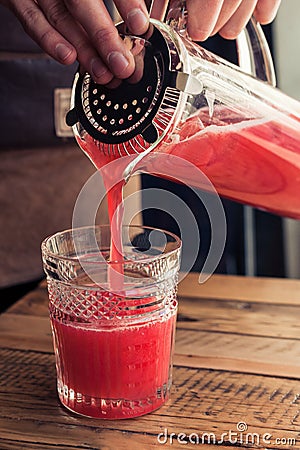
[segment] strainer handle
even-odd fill
[[[243,71],[251,74],[262,80],[267,82],[274,86],[276,85],[275,71],[271,54],[265,35],[260,25],[253,16],[236,40],[239,63],[240,66]],[[180,34],[188,37],[187,30],[187,17],[186,0],[174,0],[172,2],[166,18],[166,22],[175,29]]]

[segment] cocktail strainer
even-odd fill
[[[147,35],[140,37],[127,35],[124,23],[118,25],[118,30],[134,56],[136,67],[135,73],[127,80],[115,80],[107,85],[96,84],[88,73],[77,73],[73,87],[73,97],[71,109],[67,115],[67,124],[71,126],[80,125],[94,140],[98,141],[99,150],[112,155],[123,155],[143,152],[152,145],[156,145],[163,138],[170,128],[173,128],[181,117],[186,101],[187,95],[200,93],[202,89],[202,83],[191,74],[186,50],[173,28],[161,22],[152,19]]]
[[[125,43],[130,49],[135,59],[135,72],[129,79],[121,80],[115,79],[107,85],[96,84],[88,73],[77,72],[73,86],[71,109],[67,115],[67,123],[72,127],[80,145],[87,141],[86,136],[92,139],[97,152],[112,157],[138,154],[135,163],[159,144],[165,137],[172,142],[178,138],[178,130],[185,121],[197,114],[200,120],[207,116],[216,118],[216,123],[220,123],[217,111],[225,110],[217,106],[222,105],[227,108],[240,109],[248,100],[251,81],[242,70],[204,49],[189,39],[186,30],[186,13],[185,0],[173,1],[167,16],[166,23],[152,19],[147,33],[143,37],[129,36],[124,23],[119,24],[117,28]],[[274,72],[268,48],[262,30],[252,18],[237,41],[238,49],[243,68],[262,79],[272,80]],[[247,112],[239,114],[242,120]],[[253,96],[257,96],[254,89]]]

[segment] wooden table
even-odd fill
[[[179,290],[179,311],[174,364],[174,382],[171,400],[159,410],[142,418],[116,421],[95,420],[74,415],[61,406],[56,395],[54,360],[47,308],[47,292],[45,282],[0,316],[0,449],[65,449],[134,449],[143,450],[162,447],[176,449],[199,447],[203,449],[216,445],[220,449],[257,447],[279,449],[300,449],[300,280],[289,280],[215,275],[203,285],[198,285],[198,274],[190,274],[181,282]]]

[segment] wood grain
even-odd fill
[[[229,431],[236,433],[239,422],[247,424],[248,433],[256,433],[262,436],[266,433],[272,433],[272,440],[279,438],[292,438],[299,441],[300,418],[299,413],[300,400],[299,389],[299,381],[255,375],[242,375],[227,371],[218,371],[174,366],[174,382],[171,399],[164,407],[152,414],[134,420],[108,421],[90,419],[77,416],[69,412],[60,405],[55,392],[55,374],[53,355],[31,351],[2,349],[0,353],[1,368],[0,387],[0,436],[4,441],[13,439],[17,442],[33,442],[53,445],[57,442],[76,448],[112,448],[118,441],[118,448],[125,448],[132,442],[133,448],[151,448],[158,444],[158,435],[167,431],[168,435],[184,433],[188,436],[192,433],[205,437],[204,433],[214,433],[216,440],[220,441],[224,432],[224,444],[229,443]],[[175,442],[172,448],[180,448],[181,444]]]
[[[179,299],[179,310],[178,323],[179,327],[197,330],[210,330],[227,333],[229,332],[241,335],[270,336],[281,338],[300,339],[300,324],[297,319],[298,314],[300,309],[299,305],[283,305],[266,303],[262,302],[258,303],[250,301],[240,301],[228,299],[192,299],[180,296]]]
[[[184,296],[192,298],[228,299],[237,300],[241,302],[247,301],[256,302],[261,302],[275,304],[292,304],[299,305],[300,297],[300,280],[260,277],[254,277],[214,275],[203,284],[199,284],[199,273],[190,273],[187,277],[183,278],[179,286],[179,296]]]
[[[182,283],[179,289],[179,310],[174,361],[172,397],[167,404],[154,413],[135,419],[116,421],[95,420],[74,415],[61,406],[56,393],[55,378],[55,367],[47,303],[47,292],[45,282],[0,317],[0,449],[111,449],[152,449],[161,447],[173,449],[194,448],[196,444],[189,440],[199,438],[200,448],[208,450],[215,444],[219,450],[249,448],[300,449],[300,337],[298,321],[300,312],[299,283],[295,280],[251,279],[240,277],[213,276],[205,285],[198,285],[197,275],[191,274]],[[244,433],[237,428],[242,424],[248,428]]]
[[[38,287],[31,292],[27,294],[21,299],[13,305],[7,310],[6,315],[11,313],[16,314],[36,316],[40,316],[44,317],[48,316],[48,298],[47,285],[45,280],[40,283]]]
[[[182,293],[187,294],[181,288],[179,292],[179,309],[176,338],[176,346],[175,361],[179,360],[181,364],[186,366],[241,371],[261,374],[297,377],[300,373],[300,327],[298,319],[300,312],[300,308],[293,299],[292,304],[272,304],[264,302],[266,298],[272,298],[271,283],[263,280],[265,294],[260,303],[250,301],[250,293],[247,301],[228,298],[219,299],[183,296]],[[44,315],[48,315],[47,304],[47,291],[44,283],[9,310],[11,311],[0,319],[1,333],[3,343],[13,345],[17,348],[29,348],[42,351],[51,351],[49,320]],[[220,278],[216,276],[217,293]],[[22,324],[18,325],[19,315],[22,315]],[[237,277],[228,280],[234,285]],[[248,284],[248,279],[243,278],[244,282]],[[290,284],[294,287],[294,281]]]

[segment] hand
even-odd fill
[[[120,37],[105,5],[103,0],[0,0],[3,5],[9,7],[19,19],[25,30],[40,46],[44,51],[58,61],[64,64],[71,64],[77,59],[82,67],[91,74],[96,82],[104,84],[110,82],[114,77],[121,78],[127,78],[133,73],[135,64],[133,56]],[[116,0],[114,2],[132,34],[139,35],[147,31],[149,24],[149,19],[147,10],[143,0]]]
[[[44,51],[58,61],[64,64],[71,64],[77,59],[84,70],[91,73],[96,82],[102,84],[108,83],[114,78],[127,78],[133,74],[135,67],[134,57],[120,37],[103,1],[97,0],[0,0],[3,5],[11,9],[19,19],[25,30],[41,47]],[[188,15],[188,31],[191,38],[195,40],[201,41],[218,32],[224,37],[230,39],[236,38],[253,13],[260,23],[264,24],[273,20],[279,7],[280,0],[186,0]],[[114,2],[122,17],[132,34],[139,35],[147,31],[150,22],[144,0],[115,0]],[[169,3],[172,4],[172,0],[154,0],[152,7],[152,17],[162,20]],[[152,0],[146,0],[147,5]]]
[[[194,40],[199,41],[203,41],[214,34],[218,33],[223,37],[227,39],[235,39],[246,25],[252,15],[254,15],[258,22],[262,24],[270,23],[274,18],[278,10],[281,0],[186,0],[188,15],[188,32],[190,37]]]

